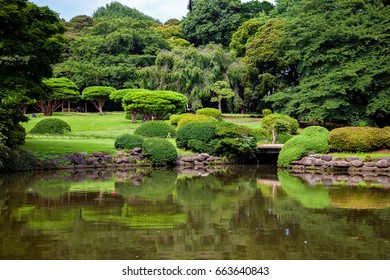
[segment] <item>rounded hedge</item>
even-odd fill
[[[261,120],[262,127],[270,131],[275,129],[278,133],[287,133],[296,134],[298,130],[299,126],[299,124],[297,120],[288,116],[289,115],[284,115],[275,113],[273,114],[268,115]]]
[[[183,116],[178,123],[178,128],[179,128],[184,125],[193,122],[208,122],[214,119],[212,118],[207,116],[199,115],[194,115],[190,114],[190,115]]]
[[[68,123],[60,119],[54,118],[47,118],[37,123],[30,131],[30,133],[37,134],[64,134],[71,131],[71,128]]]
[[[196,115],[202,115],[206,116],[213,117],[216,119],[221,120],[222,118],[222,112],[220,110],[213,108],[201,108],[203,109],[199,109],[196,111]]]
[[[142,147],[142,145],[144,141],[144,137],[143,137],[140,135],[123,134],[121,135],[120,135],[116,138],[114,146],[118,149],[126,149],[130,150],[135,148],[138,147]]]
[[[142,147],[144,155],[151,160],[153,165],[171,165],[176,163],[177,157],[177,151],[175,147],[172,143],[165,139],[157,138],[147,138],[143,143]]]
[[[191,146],[201,147],[201,144],[204,143],[204,145],[209,144],[216,136],[216,122],[191,122],[182,126],[178,129],[176,143],[178,148],[187,149],[191,148],[188,142],[192,140]],[[196,143],[193,140],[197,140]]]
[[[134,132],[134,134],[152,138],[154,137],[165,138],[174,138],[176,135],[176,129],[164,121],[149,121],[140,125]]]
[[[173,125],[178,125],[178,123],[183,117],[188,116],[194,116],[194,114],[190,113],[185,113],[183,114],[177,115],[175,114],[170,116],[170,124]]]
[[[294,161],[299,160],[310,152],[321,153],[325,153],[329,152],[329,147],[328,140],[329,132],[326,128],[317,126],[312,126],[304,129],[299,135],[292,138],[285,143],[278,157],[278,166],[283,167],[289,166],[293,160]]]
[[[342,128],[337,128],[331,131],[328,139],[332,150],[336,151],[355,152],[365,152],[377,150],[384,149],[388,148],[390,143],[390,130],[388,127],[380,129],[381,128],[365,127],[344,127]]]

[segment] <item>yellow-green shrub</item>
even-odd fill
[[[208,122],[213,120],[215,120],[211,117],[200,115],[194,115],[190,114],[192,115],[187,115],[182,117],[178,123],[178,128],[179,128],[184,125],[193,122]]]
[[[202,115],[217,118],[215,119],[221,120],[222,118],[222,112],[220,110],[213,108],[201,108],[203,109],[198,109],[196,112],[197,115]]]

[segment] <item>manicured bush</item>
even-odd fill
[[[179,128],[184,125],[188,123],[195,122],[208,122],[214,119],[212,118],[207,116],[199,115],[194,115],[190,114],[192,115],[187,115],[181,118],[178,123],[178,128]]]
[[[176,130],[170,125],[164,121],[149,121],[140,125],[134,132],[134,134],[143,136],[144,137],[149,137],[170,138],[174,138],[176,135]]]
[[[147,138],[144,142],[142,147],[144,155],[151,160],[153,165],[170,165],[175,163],[177,159],[177,151],[175,147],[172,143],[165,139],[157,138]]]
[[[294,137],[292,134],[286,133],[282,133],[284,134],[279,134],[278,136],[277,143],[280,144],[284,144],[289,140]]]
[[[194,116],[194,114],[189,113],[185,113],[183,114],[177,115],[175,114],[170,116],[170,124],[173,125],[178,125],[178,123],[183,117],[188,116]]]
[[[286,115],[282,115],[280,114],[274,113],[263,118],[261,122],[262,127],[268,130],[269,131],[274,133],[273,141],[271,142],[276,143],[277,138],[278,134],[285,133],[296,134],[299,127],[299,125],[298,121]]]
[[[176,143],[179,148],[185,149],[189,149],[188,141],[192,140],[196,140],[200,141],[204,143],[208,143],[216,137],[216,123],[212,122],[191,122],[182,126],[178,129]]]
[[[198,109],[196,112],[197,115],[202,115],[206,116],[213,117],[216,119],[221,120],[222,118],[222,112],[220,110],[213,108],[201,108],[203,109]]]
[[[142,145],[144,141],[144,137],[143,137],[140,135],[122,134],[117,137],[115,141],[115,148],[120,149],[126,149],[130,150],[135,148],[138,147],[142,147]]]
[[[262,112],[263,117],[265,117],[272,114],[272,110],[270,109],[263,109]]]
[[[332,150],[336,151],[355,152],[365,152],[377,150],[388,147],[390,140],[390,128],[382,128],[384,129],[369,127],[344,127],[332,130],[329,136],[329,141]]]
[[[216,135],[220,137],[221,138],[237,138],[245,136],[249,136],[253,137],[255,135],[254,134],[253,130],[247,127],[238,125],[230,122],[221,121],[223,122],[218,122],[216,128]]]
[[[299,160],[310,152],[321,153],[327,153],[329,150],[329,145],[327,140],[329,135],[329,131],[325,128],[317,126],[314,126],[306,128],[297,136],[287,141],[284,145],[278,157],[278,166],[283,167],[290,165],[292,161]]]
[[[64,134],[71,131],[71,128],[68,123],[60,119],[52,118],[47,118],[37,123],[30,131],[30,133],[37,134]]]

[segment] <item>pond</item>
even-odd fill
[[[382,184],[361,183],[351,187],[343,181],[319,183],[308,175],[294,176],[285,172],[278,172],[273,166],[253,166],[249,165],[210,170],[190,170],[140,169],[121,171],[90,171],[4,174],[0,176],[0,259],[34,259],[39,260],[54,259],[99,260],[148,259],[184,260],[195,259],[271,260],[278,259],[287,260],[390,259],[390,187],[387,180]]]

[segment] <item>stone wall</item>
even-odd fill
[[[357,157],[350,156],[343,159],[327,154],[323,155],[310,154],[297,161],[293,161],[291,164],[291,171],[297,173],[318,172],[326,174],[327,173],[339,173],[353,175],[360,175],[358,174],[375,176],[380,175],[390,176],[390,157],[374,158],[372,159],[368,157],[365,159],[360,159]]]

